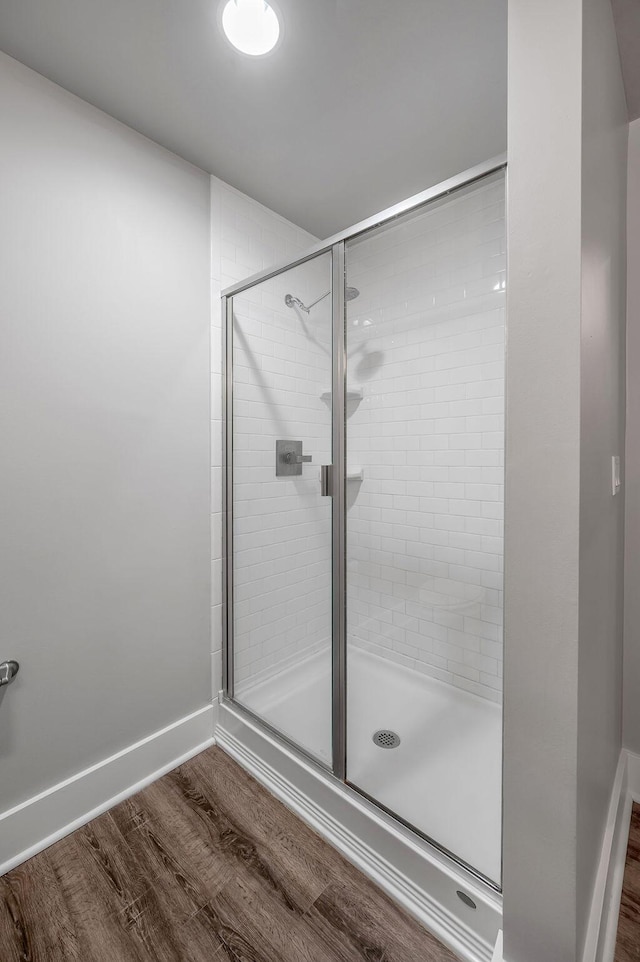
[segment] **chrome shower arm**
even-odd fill
[[[308,306],[308,308],[306,308],[307,312],[308,312],[318,303],[322,300],[327,297],[331,294],[331,291],[328,291],[322,295]]]

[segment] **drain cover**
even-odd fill
[[[400,744],[401,740],[398,734],[390,730],[378,730],[373,735],[373,742],[379,747],[387,749],[391,749],[396,747]]]

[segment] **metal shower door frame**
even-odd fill
[[[274,270],[251,278],[244,284],[222,292],[223,358],[222,476],[223,532],[222,569],[222,663],[223,697],[230,699],[236,707],[313,764],[332,774],[342,782],[346,781],[346,527],[346,438],[345,433],[346,371],[345,296],[345,242],[339,242]],[[250,709],[236,701],[234,680],[233,595],[233,295],[327,253],[331,254],[332,301],[331,428],[332,463],[330,467],[331,527],[331,549],[332,701],[331,764],[327,765],[299,744]]]
[[[451,194],[506,169],[507,161],[503,154],[444,181],[347,229],[316,245],[290,261],[260,272],[223,290],[221,294],[223,330],[223,560],[222,564],[223,578],[223,697],[230,700],[235,708],[325,774],[329,774],[453,861],[494,891],[502,891],[500,886],[420,830],[349,781],[347,777],[347,715],[346,662],[347,658],[346,611],[346,323],[345,312],[345,246],[348,241]],[[330,490],[332,501],[332,765],[328,766],[290,738],[234,699],[233,634],[233,344],[233,297],[263,282],[326,253],[332,254],[332,458]]]
[[[332,512],[332,773],[342,781],[346,781],[347,764],[346,673],[347,648],[346,625],[346,337],[345,314],[345,243],[343,239],[332,247],[332,321],[333,325],[332,392],[332,457],[331,480]]]

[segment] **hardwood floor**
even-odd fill
[[[640,804],[633,803],[631,821],[618,926],[615,956],[614,962],[638,962],[640,958]]]
[[[454,962],[454,956],[219,749],[211,748],[0,879],[0,962],[294,962]],[[637,954],[616,956],[619,962],[640,958]]]

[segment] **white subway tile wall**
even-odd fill
[[[211,186],[212,358],[211,362],[212,426],[211,452],[212,554],[212,688],[215,697],[222,687],[221,666],[222,633],[221,620],[221,563],[222,551],[221,528],[222,494],[222,433],[221,410],[222,335],[220,293],[225,287],[273,264],[291,258],[314,243],[316,238],[213,176]]]
[[[348,387],[357,391],[348,403],[348,530],[348,622],[350,643],[497,702],[502,698],[502,525],[504,436],[504,180],[494,176],[419,215],[348,246],[348,282],[362,292],[348,307]],[[330,460],[330,300],[323,301],[309,315],[284,307],[284,293],[293,293],[307,303],[329,288],[327,261],[307,264],[236,299],[235,407],[236,555],[236,682],[249,707],[252,686],[330,644],[329,504],[318,499],[318,467]],[[221,326],[218,295],[223,287],[303,251],[316,239],[212,177],[212,278],[213,312],[212,397],[213,670],[214,692],[220,689],[221,518]],[[275,439],[300,439],[313,460],[299,479],[275,478]]]
[[[331,383],[331,298],[325,298],[307,314],[299,308],[284,305],[288,292],[309,304],[331,289],[331,256],[326,254],[255,287],[234,299],[234,361],[233,384],[234,450],[234,656],[236,697],[252,708],[251,690],[257,682],[324,647],[328,655],[331,643],[331,500],[320,495],[320,466],[331,461],[331,410],[328,390]],[[276,476],[276,441],[301,441],[303,454],[313,460],[302,465],[300,476]],[[326,742],[330,742],[330,683],[326,686]]]
[[[347,458],[350,472],[363,471],[363,480],[348,482],[348,642],[499,703],[502,685],[503,492],[504,455],[505,265],[504,176],[497,175],[449,198],[429,210],[347,245],[347,283],[360,289],[360,296],[348,304],[348,388],[362,391],[362,399],[351,402],[347,423]]]

